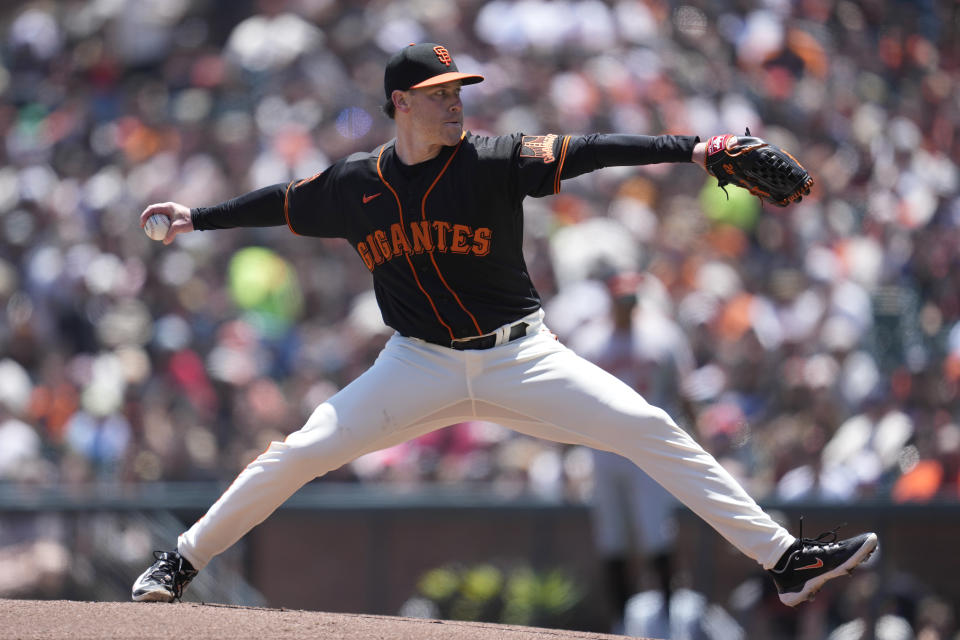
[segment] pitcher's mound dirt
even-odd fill
[[[429,620],[357,614],[340,614],[306,611],[190,603],[166,604],[155,603],[0,600],[0,640],[60,640],[129,638],[134,640],[187,638],[194,640],[229,638],[255,638],[259,640],[315,639],[321,640],[624,640],[624,636],[480,623]]]

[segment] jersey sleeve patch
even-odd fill
[[[549,164],[555,162],[554,145],[558,137],[555,133],[546,135],[532,136],[522,136],[520,158],[538,158],[542,160],[544,164]]]

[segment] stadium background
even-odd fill
[[[797,614],[764,607],[763,595],[730,602],[731,589],[755,574],[694,518],[682,517],[683,581],[752,624],[800,629],[817,638],[852,620],[891,614],[925,637],[954,638],[959,604],[954,549],[960,462],[960,204],[956,158],[960,157],[960,8],[953,2],[863,2],[819,0],[752,2],[579,1],[407,2],[114,0],[2,3],[0,21],[0,596],[121,600],[153,546],[169,547],[182,522],[193,519],[267,442],[299,426],[312,408],[367,367],[387,335],[372,300],[369,275],[346,243],[297,239],[283,228],[190,234],[166,249],[142,236],[136,216],[151,201],[211,204],[258,186],[308,176],[351,151],[371,148],[393,134],[381,113],[383,64],[391,51],[412,41],[444,42],[461,66],[488,79],[463,91],[467,128],[476,131],[688,133],[705,136],[745,128],[795,152],[818,180],[814,195],[785,211],[761,209],[756,199],[732,189],[729,202],[700,169],[686,166],[610,169],[568,182],[560,196],[528,202],[526,256],[553,328],[562,338],[606,309],[599,275],[612,269],[646,270],[645,296],[675,317],[695,355],[696,369],[682,387],[699,411],[691,430],[762,501],[794,525],[805,512],[805,532],[843,522],[880,528],[885,550],[874,567]],[[308,486],[298,502],[217,562],[206,598],[290,606],[290,592],[314,595],[294,606],[396,613],[425,569],[451,561],[566,568],[589,594],[595,578],[585,507],[591,475],[585,452],[517,436],[492,424],[463,424],[353,463]],[[317,589],[333,573],[356,591]],[[484,523],[495,543],[477,544]]]

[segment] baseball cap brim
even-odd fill
[[[484,80],[484,77],[479,75],[456,72],[450,72],[434,76],[412,86],[409,88],[422,88],[441,84],[452,81],[459,80],[465,85],[478,83]]]

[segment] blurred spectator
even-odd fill
[[[623,620],[628,600],[642,589],[641,576],[655,575],[656,590],[660,593],[661,615],[669,616],[674,561],[673,550],[676,532],[674,512],[680,504],[666,490],[630,461],[612,452],[593,450],[593,492],[591,504],[595,542],[602,560],[609,600],[613,610],[611,629],[615,634],[623,631]],[[683,423],[693,425],[693,410],[682,393],[683,379],[692,370],[692,356],[683,333],[661,305],[667,297],[657,295],[663,288],[651,277],[628,271],[610,275],[606,281],[608,311],[584,322],[566,341],[578,353],[640,392],[648,402],[663,409]],[[644,562],[640,565],[636,562],[638,554]]]
[[[31,478],[41,457],[42,441],[35,429],[24,421],[31,391],[31,384],[27,372],[17,363],[9,359],[2,359],[0,363],[0,480],[26,481]]]
[[[897,465],[904,447],[913,435],[913,426],[909,417],[903,412],[892,406],[889,400],[889,392],[885,389],[877,389],[865,400],[863,410],[845,421],[837,429],[834,435],[822,449],[822,462],[827,472],[835,471],[834,483],[844,482],[839,477],[842,473],[851,486],[835,485],[841,493],[850,496],[872,492],[872,488],[880,484],[882,478],[898,470]]]
[[[915,637],[912,623],[901,609],[905,604],[911,614],[917,594],[912,591],[898,596],[890,586],[881,584],[879,576],[875,573],[861,573],[853,577],[851,588],[847,589],[838,602],[838,606],[842,611],[843,618],[849,621],[837,626],[828,636],[828,640],[857,640],[861,638],[870,637],[880,640],[911,640]]]
[[[669,615],[663,615],[664,605],[661,592],[650,591],[637,594],[630,599],[626,612],[624,633],[634,637],[688,638],[692,640],[744,640],[747,636],[743,628],[720,606],[709,602],[702,594],[686,589],[678,589],[669,604]]]

